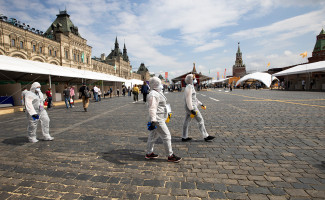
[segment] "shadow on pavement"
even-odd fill
[[[144,153],[144,151],[140,150],[121,149],[117,149],[119,150],[111,150],[113,151],[99,153],[100,156],[105,160],[112,163],[119,165],[125,165],[135,161],[141,161],[145,162],[146,161]],[[155,159],[151,161],[161,162],[164,161],[165,163],[165,160]]]
[[[319,164],[314,164],[313,167],[317,168],[323,171],[325,171],[325,161],[321,161],[321,163]]]
[[[23,145],[27,143],[29,143],[28,138],[23,136],[19,136],[19,137],[10,138],[6,139],[3,140],[2,143],[11,145],[15,145],[19,146]]]
[[[206,143],[208,142],[206,142],[202,139],[193,138],[193,140],[185,142],[182,141],[182,137],[177,137],[179,136],[173,137],[172,135],[172,144],[175,143],[181,143],[185,144],[190,143]],[[138,139],[143,142],[147,143],[148,137],[139,137]],[[161,138],[158,138],[155,144],[163,144],[163,143]],[[212,142],[214,141],[209,141],[208,143],[211,142]]]

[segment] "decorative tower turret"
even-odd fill
[[[312,53],[312,57],[309,57],[308,59],[309,63],[321,61],[325,60],[325,32],[323,28],[317,37],[316,43],[314,47],[314,49]]]
[[[129,58],[127,54],[127,51],[125,43],[124,42],[123,55],[123,60],[127,61],[128,63],[129,59]]]
[[[236,54],[236,58],[235,65],[233,65],[233,76],[236,77],[242,77],[246,75],[246,67],[244,63],[243,65],[242,54],[240,50],[240,42],[238,42],[238,49]]]

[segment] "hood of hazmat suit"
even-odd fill
[[[31,86],[30,91],[35,93],[36,88],[40,87],[41,86],[39,82],[34,82]]]
[[[161,87],[162,87],[161,81],[160,79],[156,77],[153,77],[149,79],[149,84],[150,88],[159,92],[161,91]]]
[[[193,83],[193,74],[188,74],[185,78],[185,83],[187,83],[187,85],[184,91],[185,106],[186,107],[184,108],[189,110],[187,111],[194,110],[192,109],[197,110],[197,106],[203,105],[202,104],[196,97],[196,92]]]
[[[164,121],[166,120],[168,115],[167,110],[166,103],[167,99],[162,92],[161,85],[162,87],[161,81],[160,79],[156,77],[153,77],[149,79],[149,83],[151,90],[147,98],[147,103],[149,111],[149,115],[150,121]]]
[[[185,83],[188,84],[193,84],[193,74],[188,74],[185,78]]]
[[[38,114],[44,109],[43,104],[44,106],[44,101],[42,92],[36,92],[36,89],[41,86],[40,83],[36,82],[34,82],[31,86],[30,91],[26,92],[25,97],[25,103],[27,112],[31,115]]]

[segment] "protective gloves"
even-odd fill
[[[197,112],[197,111],[192,110],[190,111],[191,113],[190,117],[193,118],[196,116]]]
[[[33,120],[39,119],[39,115],[35,114],[33,115],[32,116]]]
[[[168,116],[165,122],[168,123],[170,122],[170,120],[172,113],[168,113]]]
[[[159,123],[155,122],[148,122],[147,127],[149,131],[153,130],[157,128],[157,124]]]

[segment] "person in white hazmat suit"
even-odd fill
[[[191,121],[192,117],[195,118],[198,123],[200,132],[202,137],[206,141],[210,141],[214,139],[215,137],[208,134],[205,127],[203,118],[197,106],[201,106],[204,110],[206,108],[196,97],[196,92],[194,86],[197,82],[195,78],[195,75],[191,74],[188,74],[185,78],[185,82],[187,85],[185,89],[184,95],[185,103],[185,108],[186,114],[183,126],[183,130],[182,141],[185,142],[192,140],[192,138],[188,137],[188,130],[189,124]]]
[[[50,120],[46,111],[44,108],[44,101],[43,94],[40,89],[41,85],[37,82],[34,82],[31,86],[30,91],[26,92],[25,95],[25,99],[26,113],[28,121],[28,129],[27,127],[28,135],[28,140],[33,143],[38,142],[37,138],[36,137],[37,126],[39,121],[41,121],[42,135],[43,133],[44,140],[48,141],[52,141],[54,138],[50,136],[49,131],[49,124]]]
[[[153,153],[155,143],[159,136],[163,141],[163,142],[168,159],[169,162],[178,162],[182,159],[174,155],[172,150],[171,141],[171,135],[165,122],[168,116],[167,107],[166,103],[167,99],[164,95],[162,91],[163,86],[160,79],[156,77],[151,77],[149,83],[151,90],[147,98],[147,103],[149,111],[149,117],[148,130],[150,130],[147,143],[147,153],[145,157],[147,159],[153,159],[158,158],[158,155]]]

